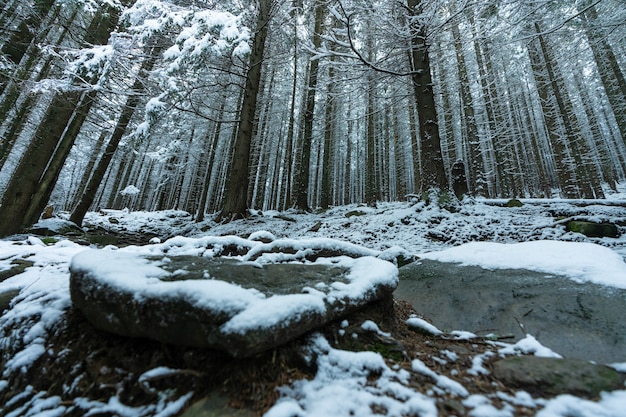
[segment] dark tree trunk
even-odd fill
[[[197,209],[196,222],[200,222],[204,221],[209,190],[211,182],[211,174],[213,170],[214,162],[220,135],[222,128],[222,123],[221,121],[223,117],[226,101],[226,97],[223,97],[218,114],[218,121],[216,124],[211,143],[207,150],[208,156],[206,163],[206,169],[204,177],[204,183],[202,187],[201,194]]]
[[[261,82],[261,72],[270,17],[270,11],[272,4],[272,0],[258,0],[258,7],[257,28],[254,36],[248,71],[245,86],[245,90],[235,144],[234,153],[230,167],[222,210],[218,216],[218,220],[227,221],[247,217],[248,212],[249,169],[251,144],[255,131],[255,118],[257,106],[257,98]]]
[[[449,187],[445,172],[444,164],[441,149],[436,107],[434,97],[427,39],[426,27],[420,26],[415,32],[413,39],[411,51],[411,58],[413,74],[412,79],[414,85],[419,124],[422,175],[421,176],[421,191],[425,192],[430,189],[447,190]],[[421,5],[423,0],[408,0],[408,5],[412,12],[417,14],[421,13]]]
[[[300,163],[294,190],[295,198],[295,206],[300,210],[311,211],[308,203],[309,191],[310,165],[311,146],[313,131],[313,121],[315,110],[315,96],[317,91],[319,60],[315,59],[310,61],[309,74],[303,121],[303,127],[301,155]],[[315,20],[313,38],[313,46],[316,50],[320,48],[321,44],[321,33],[324,16],[324,6],[318,1],[315,10]]]
[[[455,46],[460,85],[463,113],[462,123],[464,127],[465,139],[468,148],[467,175],[466,175],[473,194],[483,196],[485,191],[483,187],[485,179],[484,170],[483,158],[476,120],[468,73],[464,55],[461,35],[458,25],[453,25],[452,30]],[[454,178],[453,179],[453,189],[454,187]],[[454,177],[454,171],[451,175]]]
[[[128,126],[140,102],[141,95],[145,88],[145,78],[152,69],[159,53],[162,48],[158,46],[152,46],[148,52],[147,57],[144,61],[130,92],[106,148],[96,167],[93,171],[80,201],[74,209],[69,220],[81,226],[85,215],[93,203],[100,185],[123,136],[126,132]]]
[[[0,216],[3,220],[0,224],[0,237],[16,233],[36,222],[40,212],[45,206],[46,202],[40,207],[48,188],[54,187],[57,175],[52,170],[42,184],[41,182],[49,165],[62,166],[68,153],[62,148],[57,154],[57,146],[70,147],[79,130],[93,99],[92,92],[86,93],[78,89],[56,93],[14,173],[5,191],[0,208]],[[117,10],[106,10],[95,16],[84,40],[91,44],[105,44],[111,32],[117,23],[118,15]]]

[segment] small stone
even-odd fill
[[[493,374],[506,385],[526,390],[533,395],[544,397],[568,394],[590,398],[597,398],[602,391],[610,391],[623,388],[626,375],[622,374],[607,366],[594,364],[583,360],[550,358],[531,356],[522,356],[518,357],[511,357],[495,362],[493,366]]]
[[[25,269],[34,265],[34,262],[32,261],[21,259],[16,259],[10,262],[11,268],[1,271],[0,272],[0,282],[1,282],[9,278],[22,273],[26,270]]]
[[[515,199],[510,199],[506,204],[505,206],[509,208],[521,207],[524,205],[520,200],[513,198]]]
[[[580,233],[588,237],[596,237],[600,238],[605,237],[615,238],[619,237],[619,232],[617,227],[615,224],[607,223],[600,223],[585,221],[571,221],[567,223],[567,231]]]
[[[0,291],[0,313],[9,308],[13,299],[14,298],[19,294],[20,290],[18,289],[10,289],[8,290]]]
[[[348,218],[356,216],[363,216],[367,214],[366,212],[359,210],[354,210],[347,212],[345,215],[346,218]]]

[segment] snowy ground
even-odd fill
[[[115,231],[148,233],[160,237],[144,247],[130,246],[118,250],[131,253],[163,253],[165,248],[207,256],[205,237],[233,235],[245,238],[297,239],[303,247],[319,242],[319,238],[331,238],[361,246],[364,254],[411,254],[445,261],[460,262],[494,268],[525,268],[555,274],[563,274],[579,282],[590,281],[626,290],[626,227],[621,226],[621,238],[587,238],[579,234],[566,232],[563,218],[583,218],[597,221],[626,222],[626,207],[598,205],[579,207],[564,201],[542,201],[516,208],[504,208],[477,202],[466,203],[454,213],[421,203],[384,203],[375,208],[358,206],[336,207],[321,213],[271,212],[257,213],[248,220],[219,225],[208,221],[197,225],[187,213],[175,211],[153,213],[114,211],[87,214],[86,225],[93,228],[100,226]],[[281,389],[282,397],[267,413],[268,417],[403,415],[437,416],[435,399],[443,393],[456,398],[475,416],[513,416],[520,407],[537,416],[626,416],[626,389],[603,394],[601,400],[594,402],[567,395],[549,399],[533,398],[527,393],[486,395],[470,394],[460,381],[439,374],[415,358],[409,370],[392,366],[375,352],[349,352],[333,348],[320,336],[312,339],[309,350],[317,359],[317,373],[314,379],[298,381]],[[46,341],[49,334],[59,323],[70,306],[68,267],[73,256],[88,248],[65,239],[53,242],[30,236],[0,241],[0,271],[8,270],[24,260],[34,263],[23,272],[0,282],[0,295],[20,292],[0,318],[0,348],[14,353],[3,353],[0,380],[0,396],[14,373],[26,373],[36,360],[46,353]],[[69,403],[58,396],[26,390],[20,397],[11,399],[5,406],[13,410],[6,416],[60,416],[78,408],[90,415],[106,412],[122,416],[177,415],[190,397],[163,398],[153,405],[139,408],[125,406],[116,395],[104,402],[78,398]],[[553,356],[557,354],[540,345],[530,336],[514,345],[494,342],[488,355],[532,354]],[[409,383],[412,373],[425,375],[434,381],[434,388],[422,393]],[[480,365],[484,357],[477,356],[470,371],[486,372]],[[444,361],[455,362],[454,353],[441,352]],[[626,371],[626,363],[612,365],[619,370]],[[458,332],[455,337],[472,338],[471,334]]]

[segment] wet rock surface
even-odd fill
[[[445,263],[429,260],[421,260],[413,264],[400,268],[400,282],[394,294],[397,298],[409,301],[418,312],[429,318],[433,324],[443,330],[469,330],[481,336],[492,334],[502,337],[511,335],[511,340],[518,340],[531,333],[539,342],[565,357],[592,360],[602,363],[626,362],[626,324],[623,319],[626,315],[626,291],[589,283],[579,284],[569,279],[525,270],[487,270],[479,267]]]
[[[567,223],[567,229],[568,231],[580,233],[588,237],[604,237],[615,238],[619,237],[619,231],[616,224],[608,223],[600,223],[578,220],[574,220]]]
[[[613,369],[603,365],[592,364],[586,361],[574,359],[566,359],[546,358],[531,356],[524,356],[520,357],[510,357],[493,363],[494,376],[509,386],[523,389],[534,395],[553,395],[568,394],[592,398],[597,398],[602,391],[610,391],[623,388],[625,374],[621,374]]]
[[[311,330],[343,317],[375,301],[390,298],[397,282],[396,269],[390,263],[371,257],[347,260],[337,267],[331,263],[301,264],[261,264],[257,262],[241,262],[233,259],[189,256],[171,256],[151,259],[112,251],[93,250],[77,255],[71,266],[70,289],[73,303],[96,328],[125,336],[151,338],[165,343],[222,350],[236,357],[247,357],[287,342]],[[371,268],[380,272],[379,276],[363,272]]]

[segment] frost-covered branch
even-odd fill
[[[145,121],[139,125],[136,134],[146,135],[153,123],[168,109],[189,109],[193,107],[193,96],[196,91],[208,85],[204,80],[221,74],[227,76],[238,75],[228,69],[229,65],[215,64],[221,61],[231,62],[236,60],[244,62],[250,51],[250,30],[242,24],[242,17],[226,11],[207,9],[194,10],[181,8],[165,2],[146,0],[139,0],[133,7],[125,12],[124,19],[129,26],[128,31],[142,39],[148,39],[155,36],[166,36],[174,42],[163,52],[162,59],[152,72],[153,77],[159,85],[161,92],[147,102]]]
[[[373,60],[369,59],[364,55],[359,46],[360,42],[357,37],[355,30],[357,12],[349,11],[345,6],[342,1],[337,1],[337,7],[329,7],[329,13],[342,27],[320,35],[324,42],[320,49],[313,49],[310,44],[306,47],[313,56],[312,59],[318,59],[328,57],[342,58],[345,61],[353,61],[358,62],[368,68],[380,73],[395,76],[411,76],[416,74],[416,71],[403,71],[393,69],[382,64],[392,53],[387,54],[384,59]],[[410,33],[410,29],[406,27],[402,27],[388,18],[385,22],[388,31],[387,36],[391,33],[398,35],[394,47],[394,49],[403,44],[408,45],[411,38]],[[329,48],[328,45],[333,45],[333,48]]]

